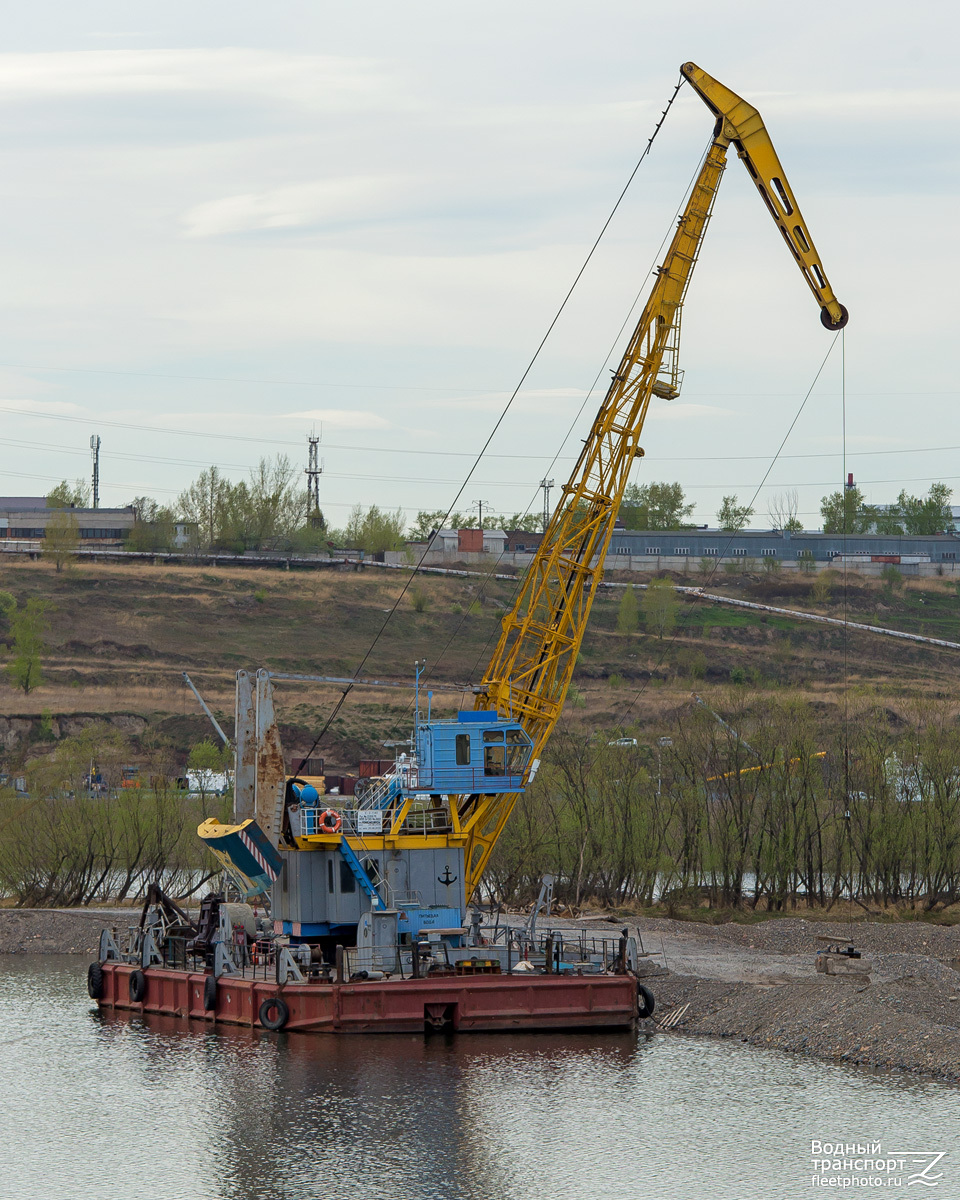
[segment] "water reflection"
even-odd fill
[[[712,1200],[808,1197],[810,1193],[810,1138],[913,1142],[952,1153],[960,1092],[940,1084],[856,1072],[737,1046],[662,1036],[650,1042],[623,1035],[423,1037],[310,1037],[201,1026],[163,1017],[100,1016],[83,991],[85,965],[74,959],[13,960],[0,971],[0,1003],[18,1018],[0,1042],[0,1195],[9,1200],[104,1200],[136,1194],[184,1200],[308,1200],[485,1200],[535,1197]],[[947,1159],[943,1194],[960,1194],[960,1162]]]

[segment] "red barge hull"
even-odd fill
[[[209,974],[155,967],[142,971],[147,984],[141,1002],[130,998],[130,976],[138,969],[133,965],[112,961],[102,963],[103,987],[98,1002],[101,1008],[141,1012],[261,1028],[260,1013],[262,1002],[281,997],[290,1013],[283,1030],[307,1033],[421,1033],[432,1027],[467,1032],[529,1031],[589,1028],[623,1029],[633,1026],[638,1016],[637,980],[632,975],[539,975],[531,976],[485,975],[336,983],[288,983],[280,986],[269,980],[224,975],[218,980],[214,1009],[205,1011],[204,1000]]]

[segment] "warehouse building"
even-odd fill
[[[118,508],[75,508],[65,509],[48,508],[45,497],[0,497],[0,548],[24,550],[41,549],[48,522],[57,513],[68,512],[76,521],[80,548],[120,548],[135,524],[136,512],[133,506]]]
[[[811,559],[817,562],[828,562],[843,556],[871,561],[928,561],[934,563],[956,563],[960,549],[960,533],[925,536],[864,534],[848,535],[805,532],[744,530],[737,532],[702,529],[673,531],[638,531],[616,528],[611,539],[610,555],[614,558],[722,559],[726,560],[775,558],[786,564]]]

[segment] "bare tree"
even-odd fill
[[[796,489],[792,489],[786,492],[775,494],[768,503],[768,514],[770,518],[772,528],[776,530],[799,531],[803,530],[803,525],[797,516],[799,504],[799,497]]]

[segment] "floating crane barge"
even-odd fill
[[[735,146],[820,308],[821,322],[831,332],[843,328],[848,316],[829,285],[805,221],[758,112],[691,62],[680,71],[716,117],[714,135],[646,304],[511,610],[504,617],[497,647],[475,693],[475,707],[443,721],[420,713],[419,666],[413,749],[351,797],[327,788],[324,778],[287,777],[273,708],[273,674],[237,672],[234,824],[206,820],[197,831],[222,864],[243,902],[208,895],[196,921],[153,887],[138,925],[129,931],[103,930],[98,959],[89,969],[88,990],[101,1006],[310,1033],[538,1030],[626,1027],[653,1012],[654,999],[638,979],[639,949],[626,930],[618,938],[594,940],[536,928],[536,913],[525,928],[487,927],[470,907],[486,865],[519,796],[533,779],[568,690],[614,526],[652,397],[667,401],[678,397],[682,378],[678,362],[681,311],[731,145]]]

